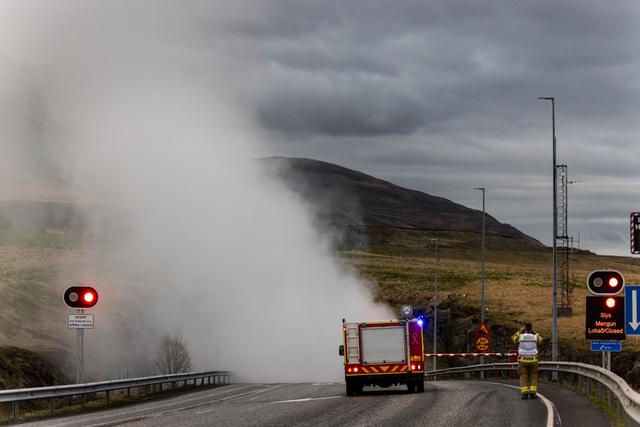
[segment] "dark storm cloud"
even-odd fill
[[[313,81],[303,78],[296,81],[290,78],[288,82],[283,81],[275,84],[271,94],[259,109],[260,118],[270,128],[294,134],[317,133],[333,136],[374,136],[392,134],[410,134],[416,131],[422,126],[426,110],[421,99],[413,95],[410,91],[399,88],[391,88],[385,91],[385,84],[378,79],[362,80],[347,78],[330,81]]]
[[[478,208],[478,196],[471,188],[486,185],[491,214],[548,242],[551,219],[551,182],[550,104],[537,96],[556,96],[558,162],[569,164],[569,178],[584,182],[570,187],[570,228],[597,247],[612,249],[607,227],[611,218],[621,218],[614,232],[620,234],[629,211],[640,209],[635,203],[640,175],[637,166],[637,142],[640,138],[640,54],[636,53],[640,34],[640,3],[629,1],[610,3],[595,1],[410,1],[355,0],[351,1],[270,0],[261,12],[228,30],[251,41],[259,57],[256,68],[259,81],[256,114],[275,142],[273,154],[320,158]]]
[[[336,135],[404,134],[445,125],[470,113],[499,107],[508,119],[517,120],[511,113],[518,111],[523,122],[522,99],[529,100],[547,92],[567,92],[567,101],[576,114],[600,116],[603,99],[616,97],[616,108],[621,115],[638,102],[625,84],[632,75],[626,67],[634,64],[632,36],[638,36],[633,17],[637,7],[631,4],[611,8],[597,2],[485,2],[481,5],[464,2],[382,2],[362,1],[340,2],[297,2],[273,2],[270,17],[274,19],[253,27],[262,54],[273,65],[267,72],[273,85],[260,108],[260,116],[266,125],[276,130]],[[529,106],[526,111],[534,111],[537,107]]]

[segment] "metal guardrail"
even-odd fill
[[[585,392],[590,395],[594,392],[594,386],[598,387],[597,394],[602,401],[606,392],[606,399],[609,407],[617,406],[618,413],[624,418],[626,426],[640,426],[640,394],[634,390],[620,377],[610,371],[600,367],[588,364],[568,362],[543,362],[539,362],[539,371],[559,372],[558,380],[560,384],[567,381],[571,382],[581,391],[586,388]],[[425,372],[426,380],[433,380],[441,376],[453,376],[467,373],[517,370],[518,363],[495,363],[491,364],[477,365],[458,367]]]
[[[189,381],[193,381],[193,385],[197,385],[197,381],[200,380],[200,385],[229,384],[231,373],[226,371],[210,371],[206,372],[175,374],[146,377],[79,384],[31,388],[4,390],[0,391],[0,403],[12,403],[13,420],[18,419],[19,402],[24,401],[42,399],[50,399],[51,415],[55,415],[56,403],[55,398],[80,396],[81,405],[84,409],[86,394],[104,392],[106,403],[110,404],[110,391],[127,389],[127,394],[130,395],[131,389],[138,387],[147,387],[157,385],[171,384],[175,389],[181,381],[185,385]]]

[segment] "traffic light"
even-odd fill
[[[72,308],[90,308],[96,305],[98,298],[98,293],[93,287],[87,286],[71,286],[64,292],[64,300],[65,304]]]
[[[640,212],[632,212],[630,218],[630,232],[631,254],[640,254]]]
[[[612,270],[595,270],[588,276],[587,283],[588,288],[593,294],[604,295],[614,295],[622,291],[624,284],[624,277],[619,272]]]

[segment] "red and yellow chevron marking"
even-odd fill
[[[362,366],[360,367],[361,375],[372,374],[394,374],[407,372],[409,368],[407,365],[403,365],[397,364],[399,365],[394,365]]]

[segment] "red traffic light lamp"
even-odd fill
[[[624,284],[624,277],[618,271],[612,270],[596,270],[590,274],[587,280],[587,286],[591,293],[599,295],[615,295],[622,291]]]
[[[96,305],[98,301],[98,293],[93,287],[87,286],[71,286],[64,292],[64,301],[66,305],[72,308],[90,308]]]

